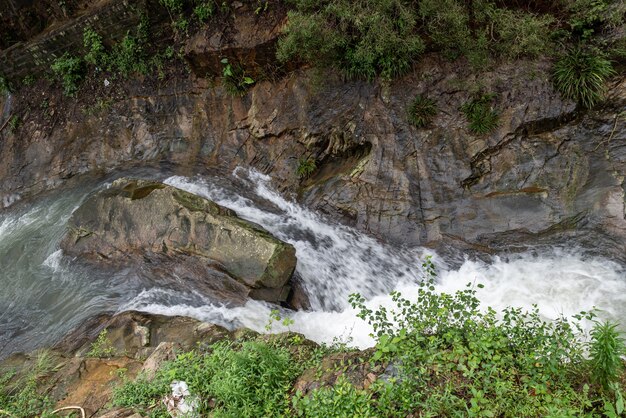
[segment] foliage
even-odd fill
[[[118,72],[124,77],[128,77],[131,73],[147,74],[148,68],[145,59],[143,47],[144,43],[140,38],[132,35],[128,32],[123,39],[119,43],[115,44],[108,60],[108,64],[109,70]]]
[[[297,174],[299,178],[306,178],[310,177],[317,167],[316,160],[311,157],[305,158],[307,157],[301,157],[298,162],[298,166],[296,170],[296,174]]]
[[[159,3],[166,8],[169,12],[174,13],[181,13],[184,5],[184,0],[159,0]]]
[[[202,23],[206,22],[214,15],[215,11],[215,6],[213,1],[204,1],[196,6],[193,11],[194,14],[198,20]]]
[[[597,322],[591,332],[591,340],[589,349],[591,358],[592,372],[593,377],[604,389],[608,389],[618,378],[622,374],[624,366],[621,359],[621,355],[626,355],[626,346],[617,329],[617,324],[612,324],[607,321],[603,323]]]
[[[575,100],[582,106],[586,108],[591,108],[601,100],[606,90],[605,83],[607,79],[615,73],[609,60],[598,50],[587,49],[580,47],[576,47],[565,54],[555,63],[554,70],[554,82],[556,87],[564,97]]]
[[[324,387],[313,391],[309,395],[304,396],[298,392],[293,399],[293,406],[297,416],[313,418],[324,418],[328,417],[349,418],[353,417],[366,418],[371,418],[379,416],[374,407],[374,403],[371,398],[372,394],[362,390],[358,390],[342,376],[336,382],[332,387]]]
[[[14,133],[19,127],[21,123],[20,119],[16,114],[9,119],[8,125],[8,129],[9,133]]]
[[[375,311],[368,308],[359,294],[351,295],[351,303],[359,312],[358,316],[371,323],[377,341],[376,350],[372,360],[390,362],[398,371],[389,383],[380,383],[377,389],[377,408],[380,416],[405,416],[416,410],[421,411],[422,416],[449,416],[464,411],[463,416],[596,416],[602,408],[623,408],[623,404],[596,398],[584,377],[588,362],[584,357],[584,343],[577,337],[581,329],[577,322],[572,323],[563,318],[550,323],[542,320],[536,307],[528,313],[516,308],[506,308],[499,318],[493,309],[480,310],[475,287],[471,284],[454,294],[436,293],[434,267],[428,259],[423,265],[428,276],[420,283],[416,301],[409,301],[397,293],[392,293],[395,309],[379,308]],[[603,331],[608,337],[600,344],[606,352],[608,346],[614,347],[615,329]],[[593,313],[582,312],[578,318],[592,319]],[[597,335],[596,340],[604,340]]]
[[[83,43],[87,53],[83,56],[86,62],[99,67],[104,67],[106,64],[107,56],[101,36],[91,28],[85,28],[83,35]]]
[[[417,17],[411,2],[403,0],[385,0],[363,1],[338,0],[315,2],[308,0],[294,0],[296,10],[289,13],[289,19],[284,36],[279,42],[277,56],[282,63],[295,58],[319,65],[337,68],[348,78],[359,78],[372,79],[377,76],[390,79],[406,73],[420,53],[424,50],[424,44],[421,37],[417,34]]]
[[[114,390],[114,401],[115,405],[148,408],[159,408],[159,398],[168,393],[170,383],[174,380],[184,380],[189,386],[190,392],[200,398],[200,414],[208,414],[210,407],[208,401],[212,398],[215,403],[211,416],[253,417],[281,415],[287,409],[289,400],[287,393],[294,379],[301,371],[300,366],[292,364],[290,353],[286,349],[255,341],[245,341],[240,346],[227,342],[213,344],[211,353],[201,353],[194,351],[181,354],[172,362],[166,362],[151,381],[142,376],[136,382],[128,382]]]
[[[436,115],[438,110],[436,104],[432,99],[419,95],[417,95],[412,101],[408,109],[408,118],[410,123],[419,128],[423,127],[429,124],[434,116]]]
[[[476,134],[486,134],[493,131],[498,125],[499,116],[492,108],[491,103],[495,96],[496,95],[483,93],[476,95],[470,100],[461,106],[460,110],[464,113],[469,124],[469,129]]]
[[[568,24],[572,35],[576,38],[585,41],[590,39],[606,28],[616,26],[624,23],[624,15],[626,12],[626,3],[619,0],[564,0],[565,7],[569,14]]]
[[[53,404],[39,389],[42,382],[53,372],[58,368],[54,358],[47,349],[37,352],[35,360],[29,372],[24,376],[17,376],[15,372],[10,372],[6,373],[0,377],[0,410],[7,416],[18,418],[28,418],[36,416],[41,417],[50,417]]]
[[[86,354],[87,357],[100,358],[110,358],[116,354],[116,350],[111,344],[108,338],[108,332],[105,328],[98,336],[95,341],[91,345],[90,351]]]
[[[62,57],[58,58],[52,63],[51,68],[57,77],[62,81],[64,92],[67,96],[74,96],[79,89],[79,85],[83,80],[85,73],[85,69],[83,61],[79,58],[66,53]]]
[[[242,66],[238,64],[231,65],[226,57],[220,61],[223,66],[223,83],[226,90],[231,96],[242,96],[246,94],[248,90],[256,81],[250,77]]]
[[[22,81],[22,84],[26,86],[30,86],[34,84],[36,80],[36,78],[34,75],[30,74],[26,76],[25,76]]]
[[[9,82],[5,77],[0,75],[0,94],[8,93],[11,92],[11,87]]]

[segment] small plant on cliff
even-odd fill
[[[437,107],[435,103],[432,99],[419,95],[417,95],[412,101],[408,109],[408,119],[410,123],[419,128],[423,127],[429,124],[432,119],[437,113]]]
[[[84,57],[85,61],[93,65],[100,67],[106,66],[107,56],[101,36],[91,28],[85,28],[83,35],[83,43],[87,52]]]
[[[8,129],[9,133],[15,133],[15,132],[19,127],[21,123],[20,119],[16,114],[9,119],[8,125]]]
[[[469,129],[476,134],[486,134],[493,131],[498,125],[499,116],[492,108],[491,103],[496,95],[492,94],[480,94],[477,95],[461,106],[460,110],[464,113],[469,124]]]
[[[51,66],[52,70],[61,81],[64,89],[64,93],[68,96],[74,96],[79,89],[79,85],[83,80],[85,73],[85,69],[84,62],[79,58],[66,53],[63,56],[55,60]]]
[[[246,94],[248,90],[256,81],[250,77],[242,66],[238,64],[231,64],[227,58],[223,58],[221,62],[223,66],[223,83],[224,87],[229,94],[233,96],[242,96]]]
[[[215,6],[213,1],[204,1],[199,4],[194,8],[193,12],[197,19],[202,23],[206,22],[214,15],[215,11]]]
[[[311,157],[301,157],[298,162],[298,166],[296,170],[296,174],[297,174],[299,178],[305,179],[311,176],[314,171],[315,171],[317,167],[316,160]]]
[[[94,342],[93,342],[89,351],[86,355],[87,357],[100,358],[110,358],[116,354],[116,350],[111,344],[108,338],[108,332],[105,328],[98,336]]]
[[[615,74],[611,63],[600,51],[581,48],[577,47],[564,54],[555,64],[554,69],[554,82],[556,87],[564,97],[575,100],[581,105],[586,108],[591,108],[602,99],[606,90],[605,84],[607,79]]]
[[[3,94],[8,93],[11,91],[9,82],[8,81],[4,76],[0,76],[0,94]]]

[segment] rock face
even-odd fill
[[[238,49],[226,34],[192,37],[186,49],[194,74],[191,78],[166,81],[156,87],[117,82],[109,111],[99,114],[64,113],[80,104],[53,97],[45,104],[54,124],[30,110],[21,128],[1,140],[0,197],[6,204],[56,186],[81,173],[109,171],[123,167],[167,163],[184,174],[209,167],[229,174],[236,166],[250,166],[274,178],[279,189],[296,194],[302,203],[378,238],[400,244],[440,246],[449,244],[489,251],[541,242],[579,244],[626,263],[626,119],[623,113],[626,102],[626,79],[622,70],[610,81],[607,102],[591,111],[580,110],[573,101],[563,99],[551,84],[551,64],[546,61],[521,61],[500,65],[477,75],[463,62],[450,62],[436,56],[422,56],[410,74],[390,84],[342,81],[334,74],[297,71],[284,78],[258,80],[245,96],[233,98],[205,77],[204,70],[219,68],[214,48]],[[265,62],[274,58],[270,50],[284,11],[273,17],[271,9],[252,24],[250,19],[236,20],[240,56]],[[478,90],[495,94],[493,106],[500,116],[498,129],[488,135],[474,135],[459,108]],[[405,112],[417,93],[433,99],[440,111],[429,126],[420,130],[410,125]],[[18,108],[41,109],[39,93],[15,97],[6,114]],[[316,171],[305,181],[296,176],[299,159],[310,158],[316,161]],[[259,43],[248,42],[257,30]]]
[[[111,187],[87,199],[73,214],[68,224],[68,232],[62,241],[61,246],[65,253],[103,263],[124,264],[146,261],[155,274],[161,269],[174,271],[179,277],[202,277],[206,275],[207,266],[215,272],[212,278],[222,282],[218,285],[206,285],[213,290],[231,293],[243,293],[252,289],[264,295],[266,300],[279,300],[295,268],[296,260],[294,247],[275,238],[259,226],[238,218],[234,212],[201,197],[158,182],[122,178],[114,182]]]

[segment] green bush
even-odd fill
[[[10,84],[8,80],[3,76],[0,76],[0,94],[3,94],[11,92]]]
[[[108,338],[108,332],[105,328],[98,336],[96,340],[92,343],[89,351],[86,355],[87,357],[98,358],[110,358],[116,354],[116,350],[111,344]]]
[[[481,310],[475,287],[469,284],[467,288],[452,294],[436,293],[433,267],[429,260],[425,264],[428,275],[420,284],[416,300],[410,302],[398,293],[392,293],[395,309],[387,309],[382,307],[374,311],[367,307],[360,295],[351,295],[351,303],[359,312],[359,316],[371,324],[377,341],[376,350],[372,360],[390,362],[397,371],[389,383],[381,382],[376,391],[378,416],[405,416],[417,410],[424,416],[451,416],[463,411],[462,415],[486,417],[503,416],[509,417],[562,416],[596,416],[602,404],[585,383],[584,376],[588,366],[584,356],[584,345],[578,337],[580,326],[563,318],[548,323],[541,318],[536,307],[528,313],[516,308],[507,308],[498,316],[493,309]],[[592,318],[591,314],[583,312],[583,317]]]
[[[132,73],[146,74],[148,71],[148,67],[145,60],[143,44],[140,39],[127,33],[121,42],[117,43],[113,48],[108,61],[110,71],[116,71],[124,77],[128,77]]]
[[[233,96],[242,96],[246,94],[248,90],[256,81],[250,77],[241,64],[230,64],[227,58],[223,58],[221,62],[223,66],[223,85],[228,93]]]
[[[412,100],[412,101],[408,109],[408,119],[410,123],[419,128],[423,127],[429,124],[434,116],[436,115],[438,110],[436,104],[432,99],[419,95]]]
[[[215,11],[215,6],[213,1],[206,1],[199,4],[194,8],[193,12],[197,19],[202,23],[206,22],[214,15]]]
[[[312,418],[325,418],[329,417],[346,418],[351,418],[355,417],[364,418],[371,418],[380,416],[375,409],[371,393],[363,390],[358,390],[341,375],[333,386],[314,390],[306,396],[299,393],[293,398],[293,406],[297,416]]]
[[[315,158],[309,157],[307,158],[303,157],[298,160],[298,166],[296,170],[296,174],[297,174],[299,178],[306,178],[310,177],[312,173],[316,170],[317,166]]]
[[[605,84],[607,79],[615,74],[611,63],[600,51],[587,49],[580,47],[576,47],[565,54],[554,64],[554,82],[556,87],[564,97],[575,100],[582,106],[586,108],[591,108],[602,99],[606,90]]]
[[[291,59],[300,59],[317,65],[338,68],[346,77],[372,79],[377,76],[390,79],[407,72],[417,57],[424,49],[424,44],[417,32],[417,17],[410,1],[398,0],[353,1],[341,0],[314,2],[306,0],[295,0],[296,10],[289,13],[289,19],[284,36],[279,42],[277,55],[280,61],[285,62]]]
[[[476,134],[486,134],[491,132],[497,128],[499,121],[499,116],[493,109],[491,105],[495,95],[491,94],[479,94],[461,106],[460,110],[464,113],[469,124],[469,129]]]
[[[87,51],[84,57],[85,61],[96,66],[103,67],[106,65],[107,55],[102,41],[102,37],[91,28],[85,28],[83,35],[83,44]]]
[[[85,73],[85,69],[84,62],[79,58],[66,53],[61,57],[56,59],[51,66],[52,70],[61,81],[64,89],[64,93],[69,96],[74,96],[79,89],[79,85],[83,80]]]

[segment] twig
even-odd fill
[[[608,145],[612,139],[616,130],[617,123],[620,117],[620,116],[624,116],[625,112],[622,112],[618,114],[615,114],[614,119],[614,125],[612,130],[608,138],[598,143],[596,147],[595,147],[593,151],[595,152],[601,145],[606,143]]]
[[[65,410],[76,409],[80,410],[82,418],[86,418],[85,410],[82,407],[78,406],[66,406],[68,407],[64,407],[56,409],[57,410],[52,411],[52,414]]]

